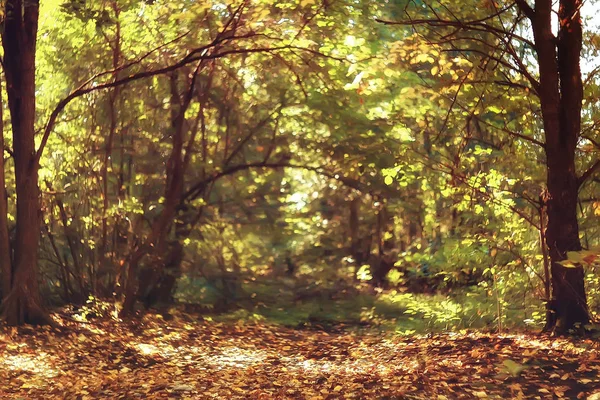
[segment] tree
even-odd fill
[[[37,276],[37,250],[39,241],[40,225],[38,177],[38,163],[34,141],[36,113],[35,90],[35,62],[39,7],[39,1],[9,0],[5,3],[6,15],[2,39],[4,51],[4,66],[13,137],[17,204],[17,224],[14,245],[12,276],[2,278],[11,280],[10,293],[5,293],[3,304],[8,324],[20,324],[25,322],[42,323],[51,322],[42,305]]]
[[[580,12],[582,1],[560,0],[558,13],[559,25],[557,37],[552,33],[552,1],[537,1],[534,10],[524,1],[518,1],[519,9],[529,18],[533,30],[539,69],[539,80],[538,89],[544,126],[548,193],[546,204],[548,220],[545,236],[551,259],[553,306],[556,317],[548,321],[548,328],[553,327],[560,332],[571,328],[576,324],[585,325],[589,320],[584,283],[584,267],[566,268],[560,262],[566,258],[569,251],[581,251],[577,213],[577,203],[579,186],[593,171],[589,170],[580,176],[577,175],[575,162],[577,146],[581,132],[581,115],[583,95],[583,87],[580,68],[580,58],[582,47],[582,26]]]
[[[553,33],[553,2],[549,0],[537,0],[532,7],[524,0],[513,2],[485,2],[485,8],[478,2],[476,7],[463,7],[459,10],[453,10],[444,2],[409,2],[404,4],[403,12],[406,18],[401,21],[380,21],[387,24],[399,24],[413,27],[431,45],[438,46],[444,51],[470,60],[481,72],[478,79],[467,75],[461,82],[461,86],[477,84],[501,86],[522,89],[537,96],[542,117],[544,140],[540,141],[533,136],[511,132],[514,137],[541,146],[545,154],[547,191],[543,206],[547,207],[547,225],[545,236],[551,261],[552,301],[548,301],[549,315],[546,328],[561,332],[586,324],[589,320],[584,282],[584,271],[580,265],[569,268],[562,265],[569,252],[581,251],[577,213],[578,193],[580,186],[598,169],[598,161],[583,173],[577,174],[577,148],[581,133],[581,122],[583,91],[580,63],[583,39],[580,9],[583,1],[561,0],[558,5],[558,31]],[[531,28],[533,40],[528,39],[526,25]]]
[[[0,150],[2,154],[0,157],[0,279],[2,282],[0,289],[0,305],[3,299],[11,292],[12,270],[12,256],[10,244],[8,217],[8,197],[6,191],[6,180],[4,156],[4,122],[3,103],[0,95]]]

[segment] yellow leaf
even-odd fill
[[[430,57],[427,53],[423,53],[418,55],[412,60],[411,59],[411,63],[416,63],[427,62]]]
[[[30,389],[35,388],[38,386],[34,383],[36,382],[26,382],[21,385],[21,389]]]
[[[268,17],[270,14],[270,10],[266,8],[258,10],[257,11],[254,18],[256,22],[257,21],[261,21]]]
[[[572,262],[573,261],[567,260],[562,261],[557,263],[559,264],[566,268],[577,268],[577,265]]]
[[[340,385],[336,386],[333,390],[335,392],[340,392],[342,390],[342,386]]]
[[[523,353],[524,356],[528,357],[536,355],[538,353],[538,349],[525,349]]]

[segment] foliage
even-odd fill
[[[71,303],[85,307],[89,297],[121,305],[129,279],[141,288],[136,295],[149,307],[175,301],[200,304],[211,312],[241,313],[239,317],[280,319],[277,308],[290,310],[292,326],[315,319],[363,321],[363,312],[370,320],[416,315],[432,328],[457,329],[490,325],[501,329],[527,323],[538,327],[550,297],[544,265],[549,259],[540,240],[546,224],[541,196],[547,187],[539,100],[531,96],[529,82],[498,61],[503,49],[496,34],[455,32],[453,26],[397,26],[373,20],[398,21],[405,15],[476,21],[497,5],[472,1],[453,14],[446,2],[390,2],[244,1],[235,6],[226,2],[126,1],[99,3],[76,1],[42,2],[37,59],[37,127],[43,132],[54,111],[59,110],[40,157],[42,236],[39,268],[45,296],[53,304]],[[591,181],[581,186],[579,216],[582,240],[591,253],[569,254],[575,265],[584,264],[590,313],[597,316],[600,300],[596,260],[587,259],[599,243],[597,188]],[[584,129],[578,149],[578,169],[582,171],[598,160],[595,133],[597,85],[595,72],[586,70]],[[451,34],[480,44],[469,52],[448,48],[444,42],[421,40]],[[6,157],[10,230],[14,229],[16,206],[12,159]],[[527,39],[511,50],[521,55],[524,69],[536,66]],[[598,50],[593,29],[585,37],[584,59],[593,59]],[[343,289],[350,299],[346,304],[330,303],[330,293]],[[182,180],[181,194],[169,201],[169,189],[176,178]],[[516,20],[515,35],[527,35],[523,19]],[[130,271],[132,258],[142,252],[139,271]],[[172,164],[178,156],[183,166],[176,177]],[[506,15],[517,18],[516,10],[507,4]],[[296,296],[305,296],[299,307],[291,304]],[[500,20],[492,19],[490,27],[504,28]],[[8,151],[13,142],[5,134]]]

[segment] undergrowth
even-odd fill
[[[493,331],[508,329],[540,329],[543,324],[542,304],[526,308],[509,308],[480,287],[466,288],[456,294],[428,294],[410,293],[399,290],[376,291],[365,286],[345,292],[339,287],[292,281],[283,282],[279,281],[245,282],[237,289],[237,300],[229,305],[225,311],[219,305],[222,299],[219,289],[203,280],[181,282],[177,296],[179,301],[202,304],[216,312],[206,317],[218,321],[245,323],[268,323],[296,328],[332,329],[342,327],[346,329],[375,329],[405,334],[464,330],[473,329]]]

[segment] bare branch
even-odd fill
[[[594,164],[587,169],[578,179],[578,186],[580,186],[584,184],[594,173],[600,169],[600,160],[597,160]]]
[[[489,24],[475,21],[468,21],[436,19],[413,19],[406,21],[394,21],[379,19],[375,21],[388,25],[414,26],[421,25],[426,25],[434,27],[455,27],[459,30],[470,31],[485,32],[493,34],[497,37],[506,40],[511,40],[513,39],[528,45],[534,48],[534,43],[530,40],[507,30],[495,27]]]

